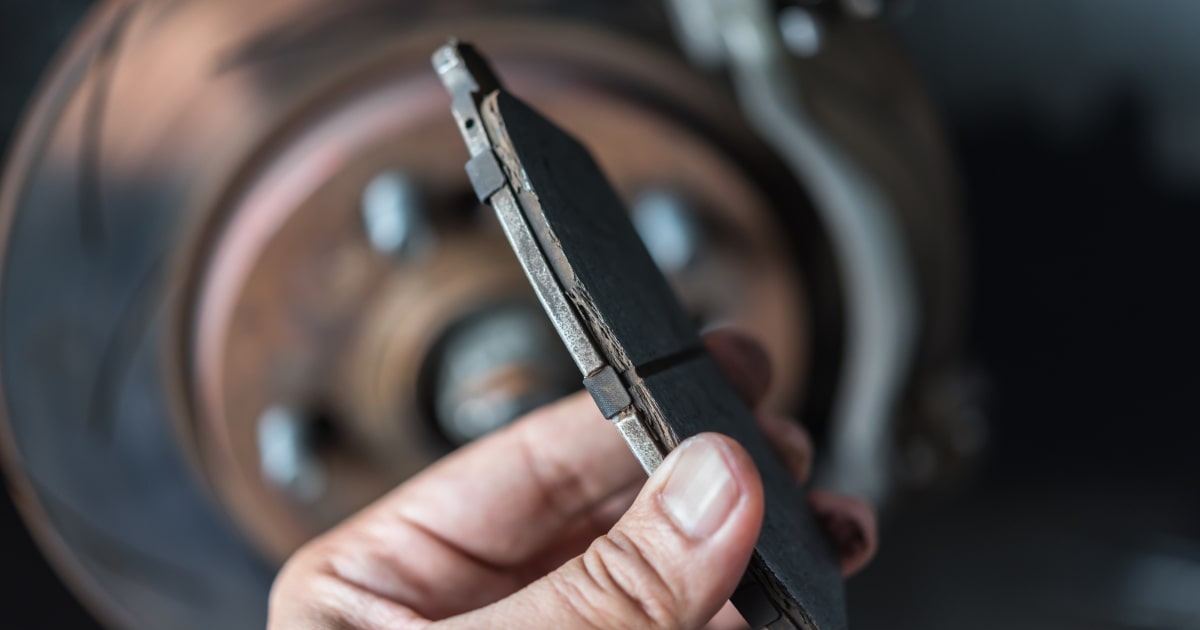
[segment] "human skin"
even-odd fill
[[[693,437],[676,448],[648,480],[615,428],[603,419],[586,393],[579,393],[531,413],[516,422],[445,457],[343,523],[297,550],[278,575],[271,593],[268,627],[273,630],[371,630],[425,628],[733,628],[745,625],[727,601],[745,570],[761,526],[763,506],[762,483],[750,457],[733,439],[712,433]],[[807,497],[839,554],[845,576],[860,570],[874,553],[877,533],[873,511],[860,500],[815,490]],[[770,371],[764,351],[745,336],[726,330],[705,335],[706,345],[741,396],[755,406],[768,390]],[[759,423],[799,483],[808,479],[812,459],[812,442],[800,425],[785,417],[759,412]]]

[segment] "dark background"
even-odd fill
[[[27,101],[31,97],[44,69],[92,2],[88,0],[0,0],[0,143],[6,157],[11,140]],[[9,494],[0,500],[0,545],[3,561],[0,565],[0,588],[4,594],[0,599],[0,627],[18,629],[99,629],[100,625],[93,621],[46,563],[18,515]]]
[[[988,457],[969,489],[914,504],[890,522],[878,562],[850,584],[856,627],[925,628],[1200,628],[1200,418],[1194,399],[1200,392],[1197,283],[1200,170],[1200,4],[1183,0],[1137,3],[1106,0],[983,2],[917,0],[902,6],[893,19],[946,114],[950,140],[959,159],[970,228],[972,254],[971,345],[990,386]],[[81,0],[1,0],[0,5],[0,145],[7,146],[13,127],[42,70],[89,2]],[[0,585],[4,590],[0,626],[18,628],[95,628],[45,564],[7,499],[0,501]]]

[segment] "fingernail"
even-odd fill
[[[737,502],[740,490],[719,444],[714,438],[708,437],[693,438],[681,445],[673,455],[677,458],[661,494],[662,503],[672,520],[689,537],[695,539],[705,538],[716,532],[725,521]]]

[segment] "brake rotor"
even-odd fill
[[[273,556],[280,557],[459,444],[578,387],[568,375],[570,363],[534,302],[520,269],[490,216],[480,213],[461,174],[463,159],[442,99],[430,98],[432,76],[394,76],[314,115],[303,131],[265,159],[227,210],[229,218],[188,274],[200,280],[187,309],[196,411],[192,428],[207,474],[235,507],[235,514]],[[788,261],[765,199],[741,168],[697,133],[642,100],[591,87],[579,66],[563,65],[561,58],[553,63],[512,62],[513,70],[549,114],[571,122],[619,183],[644,221],[671,222],[649,237],[676,240],[657,246],[699,321],[732,323],[773,341],[770,351],[782,384],[802,383],[804,312],[800,278]],[[519,321],[493,334],[512,335],[509,361],[445,353],[468,320],[487,320],[490,311]],[[435,384],[425,370],[431,366],[496,374],[494,385],[466,395]],[[449,404],[508,410],[476,430],[454,426],[468,421],[445,409]],[[406,232],[381,250],[371,212],[398,214]],[[281,456],[294,464],[281,485],[263,470],[263,453],[274,448],[295,451]],[[262,417],[269,412],[271,422],[296,425],[278,429],[275,445],[263,443]],[[797,387],[776,386],[771,402],[782,408],[795,400]],[[318,421],[326,443],[310,443]],[[394,188],[392,197],[378,201],[379,186]],[[412,60],[401,59],[387,65],[402,68]]]
[[[511,85],[589,146],[628,203],[644,239],[699,324],[733,323],[765,342],[776,372],[768,402],[781,410],[826,397],[838,350],[840,309],[827,246],[797,181],[743,120],[724,87],[699,75],[665,46],[668,25],[650,3],[547,3],[515,19],[479,8],[463,21],[464,5],[288,0],[254,3],[223,1],[100,5],[74,39],[33,105],[7,169],[0,209],[5,232],[0,300],[0,365],[7,415],[4,459],[25,519],[62,574],[95,612],[117,627],[261,627],[273,571],[291,550],[453,449],[580,385],[494,221],[475,204],[462,168],[465,158],[427,55],[451,33],[484,45]],[[937,173],[916,184],[896,175],[913,199],[944,185]],[[925,251],[933,268],[955,259],[939,235]],[[922,208],[922,218],[950,212],[941,202]]]

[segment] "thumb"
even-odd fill
[[[698,628],[707,623],[730,597],[746,568],[761,527],[763,504],[761,481],[749,455],[732,439],[712,433],[695,436],[676,448],[650,478],[631,507],[609,533],[595,540],[585,553],[513,595],[487,607],[442,622],[448,627],[577,627]]]

